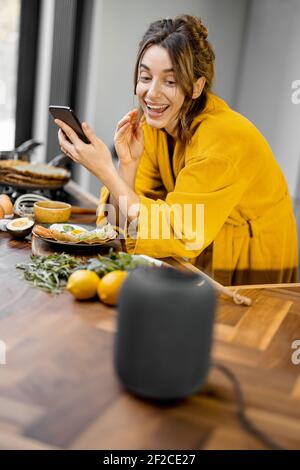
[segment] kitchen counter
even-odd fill
[[[0,449],[264,449],[264,445],[241,427],[236,415],[236,403],[231,383],[217,370],[212,368],[203,391],[178,404],[158,405],[135,398],[122,389],[114,373],[112,361],[112,353],[117,311],[96,301],[78,302],[67,292],[54,296],[29,287],[21,278],[15,267],[17,263],[29,261],[30,242],[12,240],[8,234],[0,232],[0,278],[1,292],[0,315],[0,339],[7,344],[6,365],[0,365]],[[300,449],[300,366],[292,363],[292,342],[300,339],[300,285],[278,286],[250,286],[241,292],[252,299],[253,305],[249,307],[234,305],[230,299],[220,297],[214,334],[213,360],[229,367],[237,375],[245,394],[248,415],[257,426],[286,448]]]

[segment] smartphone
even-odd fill
[[[54,119],[58,119],[64,122],[72,128],[76,133],[81,140],[87,144],[91,143],[90,142],[85,135],[82,129],[81,123],[71,108],[67,106],[59,106],[49,105],[49,111]]]

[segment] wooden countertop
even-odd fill
[[[112,350],[115,330],[116,310],[105,306],[99,302],[77,302],[69,293],[53,296],[31,288],[21,279],[14,265],[28,260],[30,249],[29,242],[12,240],[8,234],[0,232],[0,278],[1,292],[0,315],[0,339],[7,344],[7,365],[0,365],[0,449],[263,449],[263,445],[242,428],[235,414],[236,408],[232,386],[219,371],[212,369],[203,390],[180,404],[160,406],[133,397],[122,389],[114,373],[112,362]],[[240,380],[247,401],[247,413],[261,429],[287,448],[300,449],[300,366],[292,363],[292,342],[300,338],[300,286],[287,285],[282,287],[249,288],[242,291],[254,301],[251,307],[237,306],[228,299],[219,299],[213,354],[213,359],[229,367]]]

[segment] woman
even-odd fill
[[[214,53],[207,39],[207,30],[198,17],[183,15],[176,18],[157,21],[150,25],[141,42],[135,69],[135,89],[143,117],[139,119],[137,110],[130,111],[118,124],[115,135],[115,146],[119,161],[118,170],[114,167],[110,150],[93,132],[87,124],[83,123],[84,131],[91,143],[85,145],[69,127],[60,121],[59,141],[63,151],[98,177],[105,186],[102,190],[98,224],[102,221],[106,201],[119,208],[129,227],[126,243],[128,251],[158,257],[184,257],[225,285],[259,283],[296,282],[297,273],[297,243],[296,226],[286,182],[268,144],[252,123],[229,107],[226,103],[211,92],[214,70]]]

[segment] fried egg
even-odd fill
[[[75,243],[83,242],[89,244],[100,242],[107,240],[113,239],[117,237],[117,233],[111,225],[109,224],[103,227],[94,229],[90,231],[80,226],[75,225],[66,223],[64,224],[52,224],[49,228],[50,233],[52,238],[59,241],[63,241]]]
[[[58,232],[63,234],[78,235],[88,231],[88,230],[80,226],[66,223],[65,224],[61,223],[62,224],[55,223],[48,228],[52,231]]]

